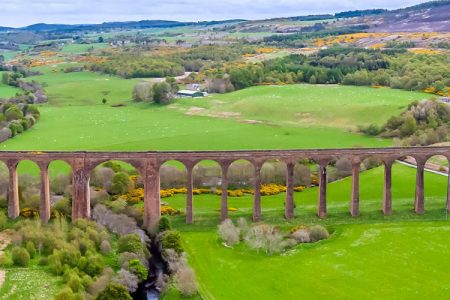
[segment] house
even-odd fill
[[[177,96],[181,98],[185,98],[190,97],[194,98],[195,97],[202,97],[207,96],[207,93],[205,92],[189,90],[181,90],[177,92]]]

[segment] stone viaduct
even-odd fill
[[[22,160],[29,160],[35,162],[40,168],[41,187],[40,198],[40,215],[43,222],[47,222],[50,217],[50,194],[48,168],[51,161],[60,160],[67,162],[72,168],[73,175],[72,214],[73,219],[90,217],[90,209],[89,180],[91,171],[101,163],[112,160],[119,160],[130,164],[136,168],[144,180],[144,227],[157,223],[161,215],[160,204],[160,179],[159,172],[161,165],[170,160],[177,160],[185,165],[187,172],[186,223],[193,223],[193,170],[195,165],[202,160],[214,160],[220,164],[222,171],[222,191],[226,191],[228,187],[227,172],[230,165],[236,160],[247,160],[253,165],[255,171],[253,217],[255,221],[261,219],[260,171],[262,166],[266,161],[275,160],[285,161],[287,168],[286,179],[287,193],[286,191],[285,218],[294,218],[294,194],[293,190],[294,166],[300,159],[313,159],[319,166],[319,189],[317,215],[321,218],[325,218],[327,214],[327,166],[331,161],[344,157],[351,159],[353,164],[352,173],[352,192],[349,200],[350,214],[355,217],[359,215],[359,180],[360,164],[365,158],[376,157],[384,163],[384,190],[381,208],[384,214],[388,215],[392,213],[392,183],[391,172],[394,161],[399,158],[407,156],[415,157],[417,164],[414,211],[421,215],[424,211],[424,167],[427,160],[433,155],[443,155],[450,161],[450,147],[414,147],[396,148],[387,148],[314,149],[296,150],[227,151],[175,152],[0,152],[0,160],[6,163],[9,171],[8,214],[11,219],[19,216],[19,199],[17,165]],[[228,218],[227,192],[222,192],[221,204],[221,220]],[[450,192],[445,203],[449,211]]]

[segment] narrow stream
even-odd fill
[[[155,237],[151,237],[151,242],[147,243],[147,247],[151,254],[151,258],[148,260],[149,266],[149,271],[148,275],[147,280],[139,284],[138,288],[136,292],[131,295],[134,300],[155,300],[159,299],[160,291],[156,285],[157,281],[165,274],[168,274],[168,270],[167,265],[162,256],[159,245]]]

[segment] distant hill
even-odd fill
[[[84,30],[99,30],[122,29],[135,29],[158,28],[167,28],[183,26],[187,26],[200,25],[207,26],[230,23],[240,22],[245,20],[236,19],[231,20],[217,21],[188,22],[182,22],[166,20],[145,20],[137,21],[115,22],[106,22],[99,24],[77,24],[73,25],[61,24],[52,24],[40,23],[20,28],[17,30],[40,32],[72,32]]]
[[[287,21],[319,21],[335,19],[336,23],[333,27],[345,27],[357,25],[363,25],[369,28],[369,31],[381,32],[420,31],[450,31],[450,0],[442,0],[427,2],[413,6],[394,10],[378,9],[356,10],[340,12],[335,14],[311,15],[248,21],[240,19],[235,19],[220,21],[182,22],[167,20],[150,20],[115,22],[106,22],[99,24],[76,24],[72,25],[64,24],[52,24],[40,23],[20,28],[0,27],[0,32],[11,31],[24,31],[38,33],[63,33],[61,32],[74,33],[80,31],[99,31],[117,29],[169,28],[173,27],[202,25],[203,26],[210,26],[214,25],[243,23],[242,26],[251,26],[250,31],[255,30],[255,24],[269,21],[274,22],[278,21],[282,22]],[[292,29],[294,32],[298,29],[294,28]]]
[[[384,32],[429,32],[433,31],[440,32],[450,32],[450,0],[446,0],[444,1],[434,1],[421,4],[401,9],[395,10],[376,16],[372,16],[369,20],[365,20],[371,27],[371,31]]]
[[[13,29],[15,28],[8,27],[4,27],[0,26],[0,32],[5,31],[15,30]]]

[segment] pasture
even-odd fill
[[[133,87],[140,79],[126,80],[118,77],[86,72],[75,73],[47,72],[43,75],[31,77],[27,80],[36,80],[43,84],[49,97],[49,103],[40,106],[41,119],[32,129],[1,144],[0,150],[63,150],[70,151],[79,150],[102,151],[193,150],[285,149],[306,148],[380,147],[393,145],[390,140],[366,136],[351,131],[356,125],[381,124],[391,116],[398,114],[411,101],[424,98],[426,94],[387,89],[379,89],[360,87],[305,85],[255,87],[227,94],[195,99],[180,99],[168,106],[141,103],[137,104],[131,101]],[[25,171],[32,167],[26,163],[19,169]],[[68,170],[62,166],[52,173]],[[100,103],[103,98],[107,98],[107,104]],[[120,107],[111,107],[118,104],[125,105]]]
[[[181,230],[190,263],[195,269],[200,285],[201,295],[206,299],[272,299],[276,297],[282,299],[294,299],[300,297],[304,299],[330,298],[337,299],[356,299],[364,297],[371,299],[397,299],[401,298],[416,299],[445,299],[450,290],[447,258],[449,254],[450,228],[445,210],[447,177],[426,172],[425,177],[426,214],[419,216],[413,213],[415,169],[396,164],[393,170],[393,216],[384,216],[380,213],[383,172],[382,167],[361,173],[361,216],[353,219],[348,212],[350,195],[351,177],[328,185],[328,218],[322,221],[316,217],[317,188],[311,188],[301,193],[295,193],[296,215],[295,220],[287,221],[283,218],[284,194],[262,198],[263,222],[279,226],[285,232],[295,225],[323,224],[327,226],[333,233],[330,239],[314,244],[300,245],[282,255],[267,256],[250,249],[241,244],[232,249],[223,246],[216,233],[219,217],[220,197],[207,195],[194,196],[195,225],[183,225],[183,217],[172,217],[175,228]],[[250,220],[252,197],[229,198],[229,206],[238,208],[238,212],[230,212],[231,218],[235,220],[240,216]],[[180,195],[162,200],[184,210],[184,197]]]

